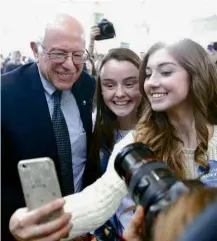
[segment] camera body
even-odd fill
[[[114,38],[115,34],[115,30],[113,24],[106,19],[102,19],[101,22],[98,23],[98,26],[100,30],[100,35],[96,36],[95,39],[96,40],[102,40]]]

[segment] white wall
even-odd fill
[[[1,38],[0,42],[3,54],[7,54],[12,50],[19,49],[25,54],[30,54],[29,41],[34,39],[42,22],[48,18],[52,13],[61,12],[72,14],[81,20],[85,28],[88,42],[89,30],[93,23],[93,12],[103,12],[106,18],[113,22],[116,30],[117,38],[110,40],[100,41],[96,43],[97,52],[107,52],[108,49],[120,46],[120,42],[128,42],[131,48],[137,52],[144,51],[154,42],[160,40],[172,41],[174,39],[181,37],[193,37],[191,30],[191,23],[192,19],[210,15],[217,14],[217,0],[99,0],[97,5],[91,0],[81,1],[69,0],[1,0],[1,12],[0,16],[1,26]],[[212,35],[207,32],[207,39],[213,38],[217,32],[214,31]],[[150,26],[150,31],[147,36],[145,25]],[[201,32],[201,41],[205,42],[205,36]],[[194,37],[200,42],[200,34]]]

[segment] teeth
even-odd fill
[[[128,104],[128,101],[122,101],[120,102],[113,102],[117,105],[118,105],[122,106]]]
[[[167,93],[155,93],[151,95],[153,96],[151,97],[155,98],[159,98],[167,95]]]
[[[67,77],[71,75],[72,74],[59,74],[63,77]]]

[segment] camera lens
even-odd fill
[[[177,180],[173,175],[164,162],[157,159],[154,154],[152,150],[147,146],[142,143],[133,143],[123,148],[117,156],[115,160],[115,169],[118,174],[125,182],[128,187],[130,194],[134,200],[137,204],[141,204],[147,208],[151,205],[158,202],[166,193],[169,189]]]
[[[142,143],[138,142],[139,143],[134,143],[127,146],[123,148],[121,152],[117,155],[115,162],[115,169],[121,178],[124,178],[129,183],[133,171],[141,166],[142,164],[152,160],[156,160],[154,153],[150,150],[150,148]]]
[[[162,160],[158,160],[155,156],[152,150],[147,146],[142,143],[134,143],[124,147],[116,156],[115,163],[115,169],[118,174],[125,182],[128,188],[129,193],[136,205],[140,204],[144,207],[145,211],[146,235],[148,239],[146,240],[150,240],[151,234],[151,229],[153,222],[160,211],[166,208],[172,202],[181,194],[186,191],[186,186],[177,179],[173,173]]]

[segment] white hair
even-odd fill
[[[37,34],[35,38],[34,37],[34,42],[41,44],[43,43],[45,36],[46,30],[50,28],[57,27],[64,27],[68,17],[72,17],[72,16],[65,14],[60,13],[58,14],[54,13],[56,14],[51,14],[42,19],[38,19],[36,32]],[[74,17],[75,22],[76,22],[83,28],[79,21],[75,18]]]
[[[40,43],[42,44],[45,37],[45,34],[46,30],[50,24],[50,23],[54,17],[54,16],[49,15],[49,18],[48,16],[41,18],[42,17],[38,17],[37,21],[37,25],[35,29],[35,35],[33,39],[35,41],[33,42]]]

